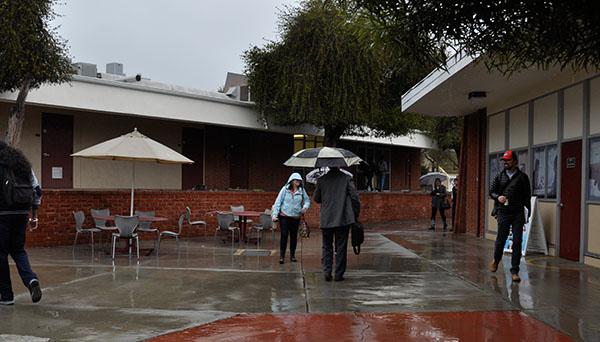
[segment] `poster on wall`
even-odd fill
[[[546,165],[545,152],[545,148],[543,147],[541,148],[537,148],[534,150],[533,167],[532,174],[533,172],[533,196],[543,197],[545,196],[546,176],[545,169]]]
[[[517,152],[518,161],[519,165],[519,169],[523,172],[528,173],[527,165],[528,163],[528,151],[526,150],[522,150]]]
[[[548,186],[547,191],[547,198],[556,198],[557,190],[557,165],[558,167],[557,158],[558,158],[557,153],[557,145],[552,145],[547,147],[547,165],[548,177],[547,182]]]
[[[522,255],[525,256],[527,252],[542,253],[548,256],[548,251],[543,224],[537,205],[537,197],[531,197],[531,207],[532,213],[529,220],[524,227],[522,243]],[[512,253],[513,235],[512,230],[505,244],[504,251],[506,253]],[[527,209],[525,209],[525,215],[527,215]]]
[[[589,192],[588,194],[589,200],[600,201],[600,138],[590,139],[590,146],[589,177]]]

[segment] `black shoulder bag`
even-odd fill
[[[519,171],[519,173],[513,176],[507,184],[499,194],[504,195],[505,191],[515,184],[516,184],[516,180],[520,177],[520,172],[522,171]],[[490,215],[497,219],[499,208],[499,207],[497,199],[496,198],[494,205],[494,207]]]

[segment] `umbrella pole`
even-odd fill
[[[134,195],[135,177],[135,161],[133,161],[132,164],[132,183],[131,190],[130,209],[130,216],[133,216],[134,212]]]

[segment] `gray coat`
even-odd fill
[[[320,228],[332,228],[351,225],[356,222],[360,209],[360,203],[358,193],[356,190],[351,177],[343,173],[339,169],[334,168],[325,175],[318,179],[317,185],[314,194],[314,201],[321,204],[320,215]]]

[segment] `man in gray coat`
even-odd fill
[[[359,197],[354,185],[351,177],[344,173],[338,168],[332,168],[327,174],[318,179],[314,195],[315,202],[321,204],[320,211],[320,227],[322,231],[323,239],[323,268],[326,281],[332,281],[333,251],[333,244],[335,239],[336,262],[335,273],[335,281],[343,281],[346,267],[348,237],[350,228],[357,220],[360,208],[360,204]]]

